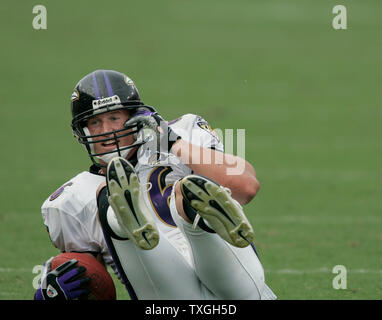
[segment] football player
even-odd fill
[[[241,207],[251,201],[259,187],[253,167],[242,158],[224,153],[223,145],[206,121],[198,115],[188,114],[169,122],[165,121],[152,106],[144,104],[133,81],[124,74],[110,70],[97,70],[82,78],[75,87],[71,97],[72,125],[74,136],[86,149],[93,164],[88,171],[82,172],[67,182],[48,198],[42,206],[42,214],[52,242],[62,252],[87,252],[99,257],[114,269],[133,299],[275,299],[275,296],[265,283],[264,272],[253,243],[253,229]],[[45,288],[49,285],[62,294],[54,298],[73,299],[84,294],[87,280],[66,283],[62,279],[67,273],[51,271],[48,260],[40,287],[35,295],[36,299],[49,299]],[[59,268],[77,275],[84,271],[73,262],[68,266]],[[226,174],[232,164],[243,169],[237,174]]]

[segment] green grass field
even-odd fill
[[[70,128],[70,95],[75,84],[86,74],[96,69],[114,69],[128,74],[135,82],[144,101],[156,107],[166,119],[172,119],[186,113],[200,114],[215,128],[246,128],[246,157],[255,167],[262,188],[252,203],[246,206],[246,211],[255,229],[257,247],[265,270],[267,282],[280,299],[382,299],[382,174],[381,123],[382,43],[380,35],[382,24],[382,2],[378,0],[352,1],[311,0],[205,1],[46,1],[20,1],[2,0],[0,4],[0,106],[1,153],[0,222],[0,299],[33,299],[32,268],[58,252],[50,242],[42,222],[40,207],[43,201],[62,184],[79,172],[87,169],[90,163],[85,150],[73,139]],[[32,7],[37,4],[46,5],[48,15],[48,29],[39,31],[32,29]],[[347,30],[334,30],[332,9],[338,3],[347,7]],[[341,264],[347,268],[347,289],[334,290],[332,268]],[[117,283],[118,298],[129,298],[121,284]]]

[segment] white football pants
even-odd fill
[[[251,246],[244,248],[238,248],[231,245],[215,234],[206,232],[198,227],[194,228],[177,213],[175,202],[175,184],[171,193],[170,205],[171,214],[178,227],[173,233],[165,234],[159,230],[160,238],[159,243],[153,250],[142,250],[129,240],[118,240],[113,238],[109,239],[109,245],[117,256],[123,273],[122,278],[127,278],[137,298],[141,300],[156,299],[173,300],[236,299],[234,300],[276,298],[265,284],[263,268],[254,250]],[[107,210],[113,210],[110,206]]]

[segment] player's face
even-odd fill
[[[101,134],[105,133],[105,135],[99,137],[92,140],[95,141],[113,137],[113,134],[106,134],[112,131],[122,129],[125,123],[129,118],[129,114],[127,110],[116,110],[91,117],[87,122],[87,126],[91,135]],[[106,142],[94,143],[94,149],[95,153],[100,153],[109,152],[116,149],[115,141],[111,140]],[[133,135],[129,135],[118,139],[119,147],[126,146],[133,144],[134,140]]]

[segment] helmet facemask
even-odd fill
[[[85,146],[93,163],[99,166],[105,166],[115,157],[119,156],[125,158],[127,158],[131,151],[136,147],[143,145],[149,138],[144,136],[144,131],[139,123],[134,123],[126,127],[99,134],[91,135],[89,130],[86,124],[88,119],[96,115],[116,110],[123,109],[132,110],[136,111],[136,109],[127,108],[121,105],[116,105],[111,107],[109,106],[103,110],[101,108],[92,114],[81,117],[76,121],[74,119],[72,126],[74,134],[78,141]],[[115,145],[115,149],[109,151],[96,153],[94,146],[97,143],[106,143],[112,141]],[[120,139],[133,134],[134,141],[131,145],[125,146],[120,146]]]

